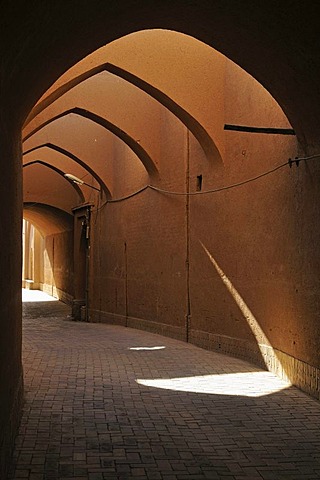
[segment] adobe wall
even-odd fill
[[[148,190],[123,202],[106,204],[99,212],[93,212],[90,319],[140,328],[189,341],[201,346],[245,358],[273,371],[314,395],[318,395],[317,375],[320,362],[316,339],[319,334],[316,311],[320,306],[315,295],[319,281],[314,274],[319,260],[314,250],[318,234],[312,227],[315,223],[318,209],[313,200],[319,186],[314,184],[311,193],[305,188],[312,171],[317,172],[316,164],[301,165],[291,169],[287,166],[263,178],[239,187],[213,194],[194,196],[171,196]],[[220,124],[219,136],[223,138],[223,167],[209,163],[195,137],[171,114],[163,109],[158,127],[160,131],[159,187],[175,192],[196,191],[198,176],[202,175],[202,191],[236,183],[263,173],[297,155],[295,137],[223,131],[223,123],[291,128],[282,111],[265,90],[233,64],[227,62],[225,72],[224,113],[212,123]],[[132,168],[132,159],[120,155],[124,163],[113,162],[114,199],[126,195],[148,182],[143,171]],[[227,277],[246,307],[226,287],[222,275]],[[212,258],[222,270],[219,275]],[[251,325],[256,321],[259,334]],[[305,214],[311,223],[307,224]]]
[[[2,251],[0,258],[1,279],[0,284],[0,382],[0,478],[6,478],[6,472],[15,434],[19,423],[22,404],[23,390],[23,383],[21,357],[21,271],[22,267],[21,254],[21,215],[22,195],[21,184],[19,136],[14,134],[10,119],[6,113],[1,109],[0,120],[0,165],[3,178],[0,189],[1,217],[0,240]]]
[[[319,373],[320,359],[317,339],[320,332],[316,313],[319,309],[319,277],[317,273],[320,261],[316,245],[319,240],[319,229],[315,227],[319,213],[318,202],[314,201],[319,192],[318,177],[319,168],[316,161],[293,168],[286,167],[266,177],[246,185],[210,196],[191,198],[190,227],[191,257],[190,261],[191,321],[190,341],[202,346],[248,359],[268,368],[319,399]],[[232,184],[268,170],[297,155],[295,140],[291,137],[226,132],[224,166],[221,184]],[[272,100],[265,97],[262,90],[242,81],[241,71],[229,62],[226,74],[225,117],[227,123],[242,125],[275,125],[284,128],[288,127],[279,110],[271,106]],[[212,257],[228,278],[246,305],[241,311],[234,295],[229,292],[213,264]],[[258,341],[249,325],[256,320],[265,336]],[[212,188],[209,178],[205,188]]]
[[[183,197],[172,198],[160,195],[150,189],[123,202],[108,204],[97,212],[93,211],[92,217],[93,235],[91,242],[92,273],[91,296],[91,320],[114,322],[130,326],[168,333],[177,338],[184,338],[185,307],[186,257],[185,220],[185,202]],[[160,138],[167,139],[160,144],[160,156],[161,186],[169,190],[174,189],[185,191],[186,129],[171,113],[163,109],[160,119]],[[127,150],[127,156],[122,152],[116,152],[114,164],[114,198],[119,198],[135,191],[150,181],[136,159]],[[137,167],[132,169],[132,162]]]
[[[73,282],[73,231],[67,231],[59,233],[46,236],[44,240],[44,258],[43,281],[40,287],[43,291],[57,298],[66,303],[71,304],[73,297],[73,291],[74,287]]]

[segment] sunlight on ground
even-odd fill
[[[58,299],[47,294],[39,290],[34,290],[22,289],[22,302],[43,302],[54,301],[58,301]]]
[[[137,383],[145,386],[163,389],[195,393],[224,395],[255,397],[259,397],[272,394],[290,387],[290,383],[281,380],[269,372],[263,371],[254,372],[197,376],[166,379],[136,379]]]
[[[137,351],[144,350],[150,351],[151,350],[161,350],[167,348],[164,346],[155,346],[151,347],[145,346],[143,347],[129,347],[129,350],[133,350]]]

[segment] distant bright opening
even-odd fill
[[[58,301],[58,299],[51,296],[39,290],[34,290],[22,289],[22,302],[43,302],[54,301]]]
[[[291,384],[280,379],[271,373],[266,371],[214,375],[207,375],[175,378],[163,379],[136,379],[137,383],[145,386],[163,389],[185,392],[204,394],[227,395],[237,396],[258,397],[269,395],[288,388]]]

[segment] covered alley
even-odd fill
[[[319,31],[320,3],[310,0],[151,0],[2,0],[0,10],[0,479],[23,478],[28,480],[130,478],[245,478],[252,479],[319,478],[320,324],[320,64]],[[48,303],[21,302],[21,285],[30,297],[36,292],[55,298]],[[16,471],[11,471],[14,446]]]
[[[41,480],[105,480],[148,479],[152,480],[249,479],[281,480],[320,479],[320,428],[319,403],[269,372],[257,368],[246,362],[158,335],[114,325],[79,323],[70,320],[70,309],[60,302],[46,301],[46,295],[41,292],[45,301],[24,303],[24,357],[26,401],[14,455],[15,470],[11,472],[10,479]]]

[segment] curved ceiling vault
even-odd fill
[[[110,192],[110,197],[115,198],[128,194],[150,182],[148,174],[140,159],[136,155],[126,144],[111,132],[99,124],[77,114],[69,114],[61,117],[39,130],[24,142],[23,149],[27,151],[48,143],[55,145],[71,153],[88,165],[105,184]],[[24,159],[32,160],[41,159],[55,165],[59,168],[95,185],[95,181],[82,166],[63,154],[51,148],[44,148],[25,154]],[[128,175],[123,175],[120,183],[116,181],[120,174],[131,170],[137,173],[135,182],[129,181]],[[90,199],[94,204],[98,201],[95,192],[91,190],[92,194]],[[80,187],[85,191],[84,186]]]
[[[62,85],[52,89],[34,108],[25,124],[23,138],[25,142],[47,126],[62,118],[73,114],[92,121],[100,125],[111,132],[127,145],[138,157],[148,173],[150,178],[156,181],[159,174],[157,166],[157,157],[160,141],[152,137],[154,131],[159,131],[159,127],[146,131],[146,126],[157,121],[157,114],[149,114],[149,121],[145,122],[146,108],[140,112],[140,122],[142,118],[145,125],[139,123],[139,111],[142,103],[146,101],[145,95],[166,109],[184,125],[193,134],[204,152],[206,158],[214,165],[222,164],[221,153],[203,125],[187,110],[191,107],[187,104],[185,108],[167,94],[169,93],[181,100],[174,91],[168,92],[166,88],[160,89],[135,74],[109,62],[100,63],[92,68],[86,69],[86,58],[80,63],[84,71],[65,82],[62,78],[58,83],[62,81]],[[201,43],[174,32],[161,32],[161,37],[166,36],[171,42],[173,34],[180,48],[179,41],[191,43],[193,58],[200,47],[205,51],[206,61],[203,65],[208,65],[208,57],[214,52],[212,60],[215,64],[223,59],[221,55]],[[103,72],[119,79],[116,85],[118,91],[110,93],[107,99],[103,93],[104,88],[110,88],[110,84],[104,85],[106,80],[102,79],[102,85],[97,84],[100,75]],[[79,162],[79,158],[67,149],[56,144],[55,150],[62,150],[93,174],[94,178],[99,181],[95,166],[93,161],[85,163]],[[26,150],[25,154],[47,144],[52,149],[53,142],[49,141],[32,147]],[[88,102],[93,92],[101,92],[101,101]],[[111,106],[109,112],[104,110],[114,98],[117,98],[118,106]],[[77,94],[76,86],[87,84],[89,88]],[[186,82],[186,71],[180,71],[180,75],[176,75],[182,82]],[[137,107],[130,97],[136,95],[139,91]],[[110,189],[104,182],[104,190],[110,198]],[[190,78],[190,65],[183,64],[183,68],[187,70]],[[119,105],[124,96],[122,111],[119,114]],[[119,80],[122,81],[122,93],[119,89]],[[173,70],[179,62],[174,61],[172,65]],[[148,68],[153,70],[156,66],[151,63]],[[143,43],[145,35],[149,36],[149,32],[143,32]],[[89,79],[94,80],[94,84],[88,85]],[[104,101],[103,108],[99,110],[100,103]],[[101,59],[101,52],[94,54]],[[81,108],[87,103],[90,108]],[[149,111],[155,106],[149,104]],[[136,115],[132,118],[134,110]],[[65,98],[68,93],[70,98]],[[118,116],[114,114],[115,110]]]
[[[219,163],[219,151],[223,154],[224,137],[223,133],[225,97],[224,88],[227,64],[232,62],[213,48],[190,36],[173,31],[155,29],[135,32],[102,47],[85,58],[65,73],[46,93],[31,112],[29,120],[54,100],[58,96],[82,82],[91,76],[97,76],[100,71],[108,71],[143,90],[171,110],[190,130],[198,140],[209,157]],[[287,126],[287,118],[283,115],[284,125],[267,125],[271,127],[278,127]],[[257,81],[255,87],[262,90],[271,97]],[[242,75],[250,77],[243,69]],[[107,58],[109,63],[104,63]]]
[[[85,199],[84,194],[79,186],[68,180],[64,176],[64,172],[58,168],[41,160],[36,160],[24,165],[23,174],[24,202],[35,205],[39,203],[52,206],[71,214],[73,208],[78,205],[84,203]]]
[[[52,170],[62,177],[68,184],[72,186],[72,187],[77,193],[79,197],[80,203],[84,203],[85,202],[85,198],[83,193],[81,189],[78,184],[75,183],[71,180],[65,177],[65,172],[61,170],[53,165],[41,160],[36,160],[23,164],[23,168],[25,168],[29,167],[33,165],[41,165]]]
[[[301,144],[310,151],[319,144],[320,118],[319,108],[320,92],[318,87],[320,72],[320,61],[318,47],[318,22],[320,7],[319,2],[272,2],[258,1],[245,5],[239,1],[210,0],[186,2],[182,0],[171,2],[141,0],[138,6],[130,0],[103,2],[96,0],[85,2],[56,0],[49,8],[47,2],[23,3],[17,8],[8,9],[7,2],[2,8],[1,50],[6,53],[5,68],[7,75],[3,78],[2,87],[4,93],[3,112],[8,115],[13,126],[20,127],[37,100],[61,75],[87,55],[104,45],[131,33],[147,29],[161,28],[185,33],[215,48],[242,67],[267,88],[284,110]],[[49,69],[43,58],[52,59]]]
[[[69,214],[64,211],[57,208],[39,203],[35,205],[32,203],[25,203],[23,210],[23,217],[30,222],[38,229],[42,236],[45,236],[59,233],[73,229],[73,215]]]
[[[69,116],[76,116],[94,123],[109,131],[128,146],[141,162],[151,179],[157,179],[159,175],[157,153],[152,147],[158,143],[156,139],[150,140],[149,131],[144,129],[150,122],[139,123],[139,118],[146,114],[146,109],[140,112],[139,108],[142,102],[138,101],[136,105],[130,98],[131,93],[138,92],[149,97],[155,102],[165,108],[189,129],[204,151],[206,158],[216,165],[222,164],[219,148],[223,149],[224,93],[225,70],[227,59],[217,51],[192,37],[172,31],[153,30],[135,32],[106,45],[82,60],[63,75],[42,97],[28,116],[24,128],[23,141],[26,142],[48,126],[59,120]],[[69,149],[57,144],[49,138],[49,141],[36,143],[25,151],[25,155],[41,149],[51,149],[74,161],[85,169],[100,185],[107,197],[111,197],[108,181],[99,174],[93,159],[82,160]],[[111,85],[115,90],[108,92],[108,98],[103,91]],[[101,74],[109,75],[107,84]],[[284,115],[279,117],[286,124],[287,120]],[[110,80],[112,76],[119,80]],[[51,162],[46,159],[46,166]],[[70,135],[75,135],[71,129]]]
[[[46,149],[50,149],[55,152],[57,152],[70,159],[79,165],[91,175],[96,181],[100,186],[101,190],[104,192],[106,197],[110,199],[110,192],[107,186],[100,176],[85,162],[71,152],[57,145],[47,142],[49,143],[44,143],[37,146],[29,149],[23,152],[23,156],[26,158],[27,155],[33,152],[37,152],[39,150]],[[66,173],[68,172],[63,172]]]
[[[108,72],[120,78],[137,87],[152,97],[174,114],[190,131],[195,137],[203,149],[206,156],[210,161],[217,162],[221,161],[221,156],[214,142],[206,130],[198,120],[166,94],[154,86],[130,72],[120,67],[108,62],[107,62],[90,69],[76,76],[62,85],[58,87],[37,103],[25,122],[24,129],[40,114],[57,100],[80,84],[102,72]]]
[[[138,157],[151,177],[158,177],[158,170],[152,159],[146,150],[134,139],[116,125],[110,122],[106,119],[94,113],[79,107],[75,107],[48,119],[36,127],[22,138],[24,142],[45,127],[59,119],[73,114],[89,120],[101,126],[115,135],[125,143]]]

